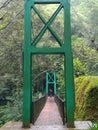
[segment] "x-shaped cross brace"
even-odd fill
[[[50,75],[49,73],[48,76],[48,80],[53,82],[54,80],[54,74]]]
[[[37,44],[40,40],[47,29],[48,27],[48,29],[58,42],[61,47],[62,45],[63,44],[61,40],[58,36],[52,29],[50,26],[53,21],[62,8],[63,6],[61,3],[60,5],[57,9],[53,14],[47,23],[45,20],[41,15],[39,11],[36,7],[33,6],[34,11],[36,12],[39,17],[45,25],[43,28],[34,40],[32,44],[34,46],[38,45]]]

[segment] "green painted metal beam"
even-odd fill
[[[32,0],[24,0],[24,9],[28,9],[27,10],[33,6],[34,5],[34,1]]]
[[[54,84],[56,82],[48,82],[48,84]]]
[[[56,83],[56,72],[54,72],[54,92],[55,96],[57,92]]]
[[[72,55],[71,40],[71,32],[70,17],[70,5],[69,0],[65,0],[64,7],[64,37],[65,35],[64,39],[64,43],[66,47],[65,48],[65,55],[64,59],[65,67],[65,84],[66,90],[65,88],[66,92],[66,111],[67,123],[68,127],[73,127],[74,125],[74,118],[75,104],[74,85],[74,81],[73,66],[73,59]]]
[[[65,53],[65,49],[63,47],[61,48],[41,48],[31,47],[30,50],[32,54],[64,54]]]
[[[53,14],[49,20],[45,25],[41,31],[38,35],[34,40],[33,42],[33,46],[37,46],[36,45],[40,40],[47,29],[49,25],[50,27],[50,25],[56,17],[58,13],[59,13],[63,6],[62,5],[61,3],[60,5],[57,9]]]
[[[52,27],[47,26],[48,29],[55,38],[61,47],[63,43],[62,41],[56,33],[57,32],[53,31]],[[33,7],[34,11],[35,11],[44,24],[46,25],[46,20],[44,18],[44,16],[43,18],[39,11],[34,5]]]
[[[48,79],[48,73],[46,71],[46,95],[48,95],[48,81],[47,83]]]
[[[58,4],[62,1],[60,0],[34,0],[34,3],[37,4]]]
[[[24,47],[23,60],[24,58],[23,63],[23,127],[30,127],[31,117],[31,112],[32,96],[31,81],[31,54],[29,50],[31,42],[31,1],[27,1],[25,4],[24,20]]]

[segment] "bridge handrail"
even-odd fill
[[[65,123],[65,117],[64,104],[66,102],[57,95],[55,95],[55,101],[57,105],[62,119],[63,123],[64,125]]]
[[[33,123],[34,123],[38,117],[46,102],[47,96],[45,95],[40,98],[32,102],[32,120],[31,118],[32,122]]]

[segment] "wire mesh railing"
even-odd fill
[[[58,95],[55,95],[55,101],[57,105],[62,119],[63,123],[64,125],[65,123],[65,112],[64,107],[65,101],[61,99]]]
[[[45,96],[43,96],[39,99],[36,100],[32,102],[32,115],[31,119],[33,124],[34,124],[40,113],[44,106],[46,102],[47,96],[43,95]]]

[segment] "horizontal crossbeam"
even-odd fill
[[[62,46],[62,48],[37,48],[32,46],[30,50],[32,54],[65,54],[65,50]]]
[[[36,45],[40,40],[47,29],[49,25],[50,27],[50,25],[53,21],[62,8],[63,7],[61,3],[60,5],[57,9],[53,14],[49,20],[45,25],[41,31],[38,35],[34,40],[33,42],[33,46],[37,46]]]
[[[62,41],[61,40],[55,32],[56,31],[53,31],[51,27],[47,26],[48,29],[55,38],[61,47],[62,45]],[[33,7],[34,11],[35,11],[44,24],[46,24],[46,22],[44,18],[44,16],[43,18],[39,11],[34,5]]]
[[[54,84],[56,82],[48,82],[48,84]]]
[[[40,0],[42,1],[38,0],[34,0],[34,3],[37,4],[58,4],[62,1],[60,0]]]

